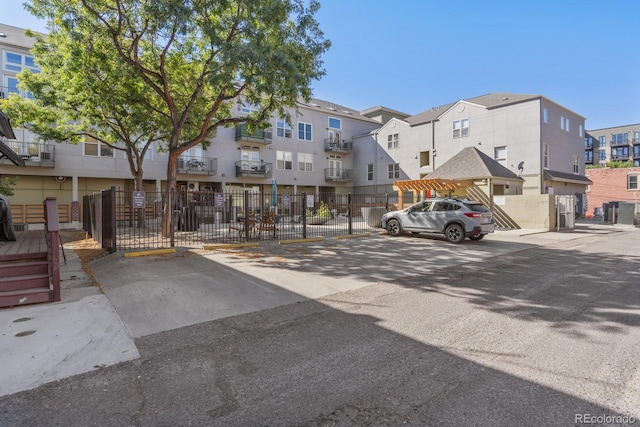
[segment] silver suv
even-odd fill
[[[472,240],[481,240],[486,234],[494,232],[495,226],[490,210],[481,203],[472,200],[452,198],[433,198],[426,199],[403,210],[387,212],[382,216],[381,225],[391,236],[396,236],[405,231],[416,233],[426,232],[443,234],[451,243],[460,243],[467,237]]]

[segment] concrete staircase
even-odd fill
[[[37,253],[5,255],[0,257],[0,307],[7,307],[53,301],[53,291],[50,278],[48,256],[47,252],[37,252]]]

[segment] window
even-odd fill
[[[240,101],[238,108],[242,113],[248,114],[259,111],[259,108],[256,106]]]
[[[453,138],[455,138],[464,137],[469,135],[469,119],[461,119],[463,120],[454,121],[453,124]]]
[[[627,146],[621,146],[623,147],[619,147],[613,148],[611,150],[611,160],[628,160],[629,156],[629,147]]]
[[[573,171],[576,175],[577,174],[580,172],[579,169],[579,156],[575,155],[573,157]]]
[[[332,129],[336,129],[341,130],[341,119],[337,118],[329,117],[328,120],[328,127]]]
[[[308,123],[298,122],[298,139],[300,140],[304,140],[311,141],[312,139],[312,125]]]
[[[579,136],[581,136],[582,138],[583,134],[583,126],[581,123],[579,126]]]
[[[617,145],[628,145],[629,141],[628,140],[628,133],[620,133],[616,134],[612,134],[611,137],[611,144],[612,146]]]
[[[276,122],[276,134],[278,137],[291,138],[292,136],[292,130],[289,124],[283,119],[277,119]]]
[[[549,123],[549,119],[548,110],[549,109],[545,108],[543,110],[543,117],[544,123]]]
[[[565,117],[563,116],[561,116],[561,129],[564,130],[565,128]]]
[[[602,161],[606,160],[606,150],[601,149],[600,151],[599,149],[599,160]]]
[[[638,175],[628,175],[627,178],[627,189],[630,190],[637,190],[638,188]]]
[[[604,135],[599,137],[599,147],[605,147],[606,145],[606,135],[605,137]]]
[[[633,146],[633,157],[636,158],[640,158],[640,145],[637,145]]]
[[[276,168],[280,170],[292,170],[292,152],[282,151],[277,151],[277,161]]]
[[[367,164],[366,167],[366,171],[367,181],[373,181],[374,177],[374,165],[372,164]]]
[[[84,156],[106,157],[113,158],[114,156],[114,150],[106,144],[102,143],[91,137],[87,136],[83,145],[84,149]]]
[[[389,164],[388,167],[388,178],[391,179],[395,179],[399,178],[400,174],[400,168],[398,163],[394,163],[396,164]]]
[[[302,171],[311,172],[313,171],[313,154],[309,153],[299,153],[297,154],[298,160],[298,170]]]
[[[506,146],[502,146],[500,147],[495,147],[494,150],[494,158],[497,162],[506,167],[507,165],[507,148]]]
[[[388,135],[388,149],[393,149],[398,148],[399,144],[399,134],[395,133],[397,134],[394,134]]]
[[[569,118],[566,118],[566,124],[565,122],[566,128],[565,130],[568,132],[570,132],[570,122]]]
[[[569,132],[570,130],[570,122],[569,118],[565,118],[564,116],[561,116],[561,129],[566,131]]]
[[[16,73],[21,71],[24,69],[30,69],[32,72],[37,73],[41,70],[39,68],[35,63],[33,56],[19,54],[7,51],[5,51],[4,60],[4,69],[7,71],[16,72]]]
[[[543,146],[543,168],[549,168],[549,145],[548,143],[544,143]]]
[[[148,148],[143,158],[145,160],[150,160],[152,157],[152,153],[154,145],[155,144],[151,143]],[[143,143],[138,143],[138,148],[139,152],[142,152],[143,149],[145,144]],[[126,159],[126,155],[125,153],[125,157]]]
[[[585,163],[589,164],[593,163],[593,151],[585,151]]]
[[[585,140],[585,149],[592,149],[593,147],[593,138],[591,137],[585,137],[584,142]]]
[[[420,167],[427,166],[431,165],[430,164],[430,152],[428,151],[423,151],[425,152],[420,152]]]
[[[633,131],[633,141],[632,141],[634,144],[640,142],[640,131]]]

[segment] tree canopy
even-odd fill
[[[287,118],[287,107],[294,107],[300,98],[308,100],[311,96],[311,83],[325,74],[321,56],[330,46],[314,17],[319,7],[319,1],[287,0],[29,0],[25,5],[31,13],[47,21],[49,35],[30,34],[38,39],[32,51],[42,71],[38,74],[22,73],[22,84],[33,93],[46,120],[32,124],[34,131],[47,138],[76,140],[87,132],[101,141],[128,150],[136,157],[135,147],[145,147],[152,141],[159,141],[161,149],[168,153],[167,196],[176,186],[176,168],[178,156],[186,150],[199,145],[207,146],[218,127],[246,123],[259,126],[275,112]],[[241,114],[234,108],[240,102],[255,107],[250,114]],[[140,163],[145,153],[137,153]]]

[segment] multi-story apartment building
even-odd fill
[[[194,148],[183,153],[178,164],[178,184],[185,189],[215,190],[222,193],[238,189],[265,190],[276,181],[279,193],[393,193],[393,183],[398,180],[423,178],[466,147],[475,147],[518,175],[524,181],[493,183],[490,195],[525,194],[583,194],[589,181],[584,175],[584,118],[542,96],[494,93],[433,108],[413,116],[383,107],[374,107],[361,112],[324,101],[316,100],[298,105],[299,115],[291,110],[292,124],[279,117],[271,117],[271,129],[250,134],[244,126],[218,129],[208,149]],[[77,205],[82,196],[113,186],[125,190],[133,190],[133,184],[125,154],[95,141],[88,140],[78,145],[47,143],[18,125],[13,120],[17,139],[6,142],[25,159],[26,167],[19,168],[5,159],[0,159],[0,175],[18,176],[18,182],[12,204],[38,204],[46,197],[57,197],[59,204],[70,204],[73,221],[79,221]],[[22,29],[0,24],[0,71],[4,93],[18,92],[15,74],[26,66],[37,72],[37,66],[28,51],[34,41],[24,37]],[[166,179],[167,157],[154,149],[148,153],[143,165],[145,191],[160,191]],[[250,107],[238,104],[238,112]]]
[[[289,124],[282,118],[274,117],[270,120],[272,127],[268,130],[249,133],[246,126],[219,129],[207,151],[200,147],[190,149],[181,156],[177,170],[178,183],[181,188],[192,190],[213,190],[221,192],[243,189],[262,191],[267,185],[270,189],[275,179],[280,192],[338,193],[350,191],[353,180],[354,161],[352,140],[354,136],[369,132],[379,127],[380,122],[362,115],[357,111],[328,102],[314,99],[310,103],[298,103],[298,112],[290,111],[293,122]],[[12,199],[13,204],[41,203],[46,196],[57,197],[59,204],[77,205],[82,196],[113,186],[125,190],[133,190],[133,183],[125,154],[95,140],[89,140],[77,145],[47,143],[19,125],[13,120],[17,140],[6,141],[8,145],[25,160],[26,168],[19,168],[6,159],[0,159],[0,175],[17,176],[16,194]],[[28,52],[34,41],[24,36],[22,29],[0,24],[0,74],[2,78],[2,97],[15,92],[27,97],[29,93],[21,93],[17,87],[16,75],[24,66],[38,72],[33,58]],[[145,191],[160,191],[166,178],[167,156],[159,153],[156,146],[148,152],[143,164]],[[249,108],[239,103],[237,107],[239,115]]]
[[[492,93],[430,109],[414,116],[393,116],[372,134],[358,138],[355,145],[356,163],[354,187],[360,192],[391,192],[394,181],[405,179],[418,179],[426,176],[466,147],[475,147],[524,179],[524,183],[496,183],[491,193],[497,195],[522,194],[555,194],[582,195],[590,182],[584,175],[584,117],[542,96],[499,93]],[[377,112],[373,109],[365,113],[370,116],[376,116]]]
[[[585,135],[584,146],[585,150],[584,155],[586,165],[606,166],[611,161],[620,161],[625,162],[631,160],[634,166],[640,166],[640,124],[634,124],[593,130],[588,130]]]

